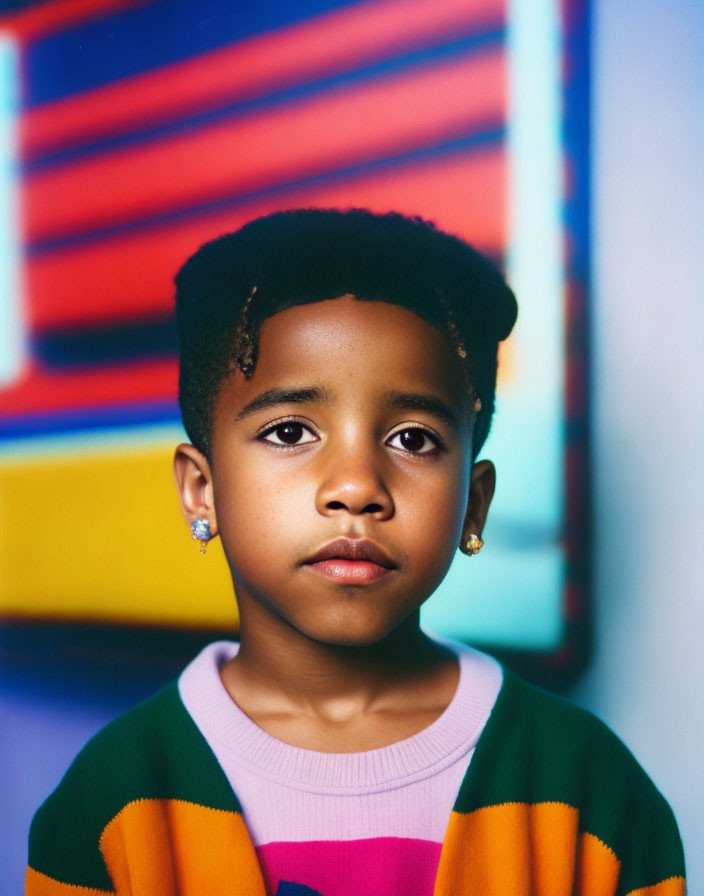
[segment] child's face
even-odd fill
[[[216,403],[210,464],[191,446],[177,450],[176,472],[188,521],[205,515],[222,539],[238,597],[243,631],[252,620],[295,630],[312,640],[339,645],[375,644],[415,613],[444,577],[465,530],[480,533],[493,490],[494,466],[484,461],[471,470],[471,414],[460,369],[445,338],[428,323],[400,306],[345,297],[286,309],[265,321],[261,328],[257,365],[250,381],[237,373],[224,383]],[[347,539],[347,552],[359,555],[314,561],[316,554],[338,539]],[[345,544],[330,554],[345,554]]]

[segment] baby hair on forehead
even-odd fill
[[[249,320],[250,306],[257,292],[256,284],[243,304],[241,312],[232,332],[232,343],[230,359],[230,369],[232,373],[236,368],[244,375],[246,379],[250,379],[254,372],[257,347]],[[454,321],[451,310],[443,303],[446,319],[447,334],[456,355],[460,361],[465,387],[475,413],[481,410],[481,400],[475,393],[474,387],[469,373],[467,361],[468,355],[464,341]],[[358,298],[349,293],[335,298]]]
[[[447,337],[460,365],[471,407],[476,411],[473,446],[475,456],[487,437],[494,408],[498,343],[509,335],[518,312],[514,295],[493,263],[463,240],[438,230],[431,222],[394,213],[376,214],[363,209],[313,209],[279,212],[253,220],[240,229],[203,245],[184,265],[176,276],[176,307],[180,354],[179,399],[184,425],[193,444],[209,457],[214,405],[222,381],[237,370],[250,379],[256,367],[260,326],[267,318],[290,307],[349,295],[361,301],[380,301],[402,306],[429,322]]]

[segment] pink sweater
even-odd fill
[[[423,896],[432,894],[442,842],[455,799],[477,742],[503,682],[501,668],[493,659],[462,645],[444,642],[458,654],[460,673],[458,689],[446,710],[432,725],[413,736],[382,748],[358,753],[325,753],[294,747],[272,737],[250,720],[231,699],[220,680],[219,668],[237,652],[237,643],[217,642],[208,646],[183,672],[178,682],[182,701],[214,753],[242,804],[244,818],[257,849],[270,893],[279,896],[321,893],[330,896],[353,893],[357,896],[399,896],[410,893]]]

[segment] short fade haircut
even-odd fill
[[[210,459],[214,407],[222,382],[238,369],[250,378],[256,365],[260,325],[267,318],[290,307],[351,295],[360,300],[380,301],[406,307],[445,334],[460,359],[471,399],[482,402],[474,424],[473,457],[479,452],[489,432],[495,397],[498,343],[509,335],[518,312],[514,295],[493,263],[463,240],[439,230],[429,221],[396,213],[380,214],[357,208],[346,210],[312,208],[279,212],[253,220],[238,230],[208,242],[188,259],[176,276],[176,307],[180,354],[179,399],[184,426],[192,443]]]

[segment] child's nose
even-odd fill
[[[343,512],[356,515],[367,513],[378,519],[386,519],[394,514],[394,502],[380,471],[370,458],[365,460],[358,458],[354,461],[349,460],[336,464],[334,469],[328,470],[316,494],[316,506],[319,513],[327,515]]]

